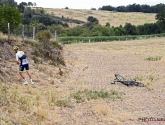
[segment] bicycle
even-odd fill
[[[114,74],[115,76],[114,83],[111,83],[114,84],[117,82],[119,82],[125,85],[130,86],[134,86],[145,87],[146,85],[140,82],[138,82],[135,80],[127,80],[123,78],[125,77],[122,77],[122,76],[118,74]]]

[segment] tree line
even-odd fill
[[[165,4],[159,3],[161,4],[153,5],[154,6],[146,5],[147,4],[142,5],[134,3],[135,4],[131,4],[126,6],[122,6],[114,7],[110,5],[103,6],[98,9],[101,10],[113,11],[122,12],[136,12],[151,13],[158,13],[162,11],[162,9],[165,10]]]

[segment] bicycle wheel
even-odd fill
[[[117,74],[115,74],[116,80],[123,81],[125,80],[121,75]]]

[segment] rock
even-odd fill
[[[59,83],[61,83],[61,81],[59,80],[55,80]]]
[[[10,68],[11,66],[11,64],[7,63],[5,66],[5,67]]]

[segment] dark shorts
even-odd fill
[[[26,65],[21,65],[19,66],[19,70],[20,72],[24,71],[24,67],[25,68],[27,72],[29,69],[29,64],[24,64]]]

